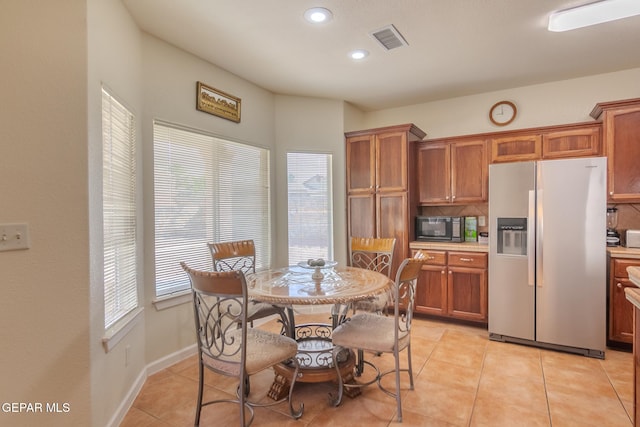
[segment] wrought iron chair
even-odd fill
[[[393,263],[393,257],[396,239],[391,238],[351,237],[349,247],[350,266],[376,271],[390,277]],[[370,299],[356,302],[353,306],[353,310],[354,314],[358,311],[372,312],[380,314],[386,314],[388,305],[391,300],[390,291]],[[357,350],[357,358],[356,373],[359,377],[364,369],[364,359],[362,350]]]
[[[212,258],[214,271],[226,271],[239,270],[246,274],[255,273],[255,245],[253,240],[236,241],[213,243],[208,244]],[[255,302],[250,302],[248,309],[248,320],[252,327],[255,320],[275,315],[279,316],[284,328],[288,321],[284,308],[265,303]]]
[[[296,356],[298,349],[296,341],[285,336],[250,327],[248,323],[248,306],[247,287],[244,274],[239,270],[224,272],[210,272],[191,269],[183,262],[181,266],[189,276],[192,288],[196,331],[198,343],[199,363],[198,397],[195,422],[195,426],[199,425],[202,407],[207,405],[224,402],[239,403],[240,426],[250,425],[254,417],[254,407],[272,406],[288,399],[291,417],[296,419],[302,416],[304,406],[302,402],[296,410],[292,402],[293,391],[299,368]],[[291,364],[295,369],[287,396],[275,402],[261,404],[248,400],[244,378],[282,362]],[[205,369],[238,379],[237,399],[221,399],[203,402],[203,385]],[[246,419],[245,408],[249,409],[250,417],[247,424]]]
[[[376,271],[390,277],[393,263],[393,256],[396,240],[395,238],[375,238],[351,237],[349,248],[349,257],[351,266]],[[357,302],[354,306],[354,310],[362,310],[372,312],[376,312],[382,314],[385,310],[390,299],[390,294],[383,294],[373,299],[361,301]]]
[[[337,327],[332,334],[332,342],[334,346],[332,353],[333,363],[338,374],[338,391],[337,396],[331,396],[333,406],[338,406],[342,400],[344,388],[357,387],[363,387],[377,382],[381,390],[394,397],[397,403],[397,421],[402,423],[402,414],[400,384],[400,372],[408,372],[411,391],[414,387],[413,374],[411,359],[411,324],[413,312],[416,282],[425,258],[423,252],[418,252],[414,258],[405,259],[398,269],[393,289],[394,311],[394,316],[382,316],[372,313],[358,313]],[[379,369],[369,361],[363,361],[376,370],[375,378],[366,382],[359,382],[354,380],[350,383],[345,383],[338,367],[339,356],[344,349],[357,349],[375,353],[392,353],[395,360],[395,366],[393,370],[381,373]],[[381,378],[390,373],[395,373],[395,392],[386,389],[381,383]],[[400,352],[406,349],[408,364],[406,368],[400,368]]]

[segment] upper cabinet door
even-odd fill
[[[491,163],[520,161],[531,160],[539,160],[542,156],[542,143],[540,134],[534,134],[530,135],[526,135],[510,136],[498,138],[494,138],[490,141],[491,147]]]
[[[615,203],[629,203],[640,202],[640,168],[638,164],[640,157],[640,98],[636,98],[617,101],[597,103],[590,115],[597,120],[602,120],[602,134],[604,151],[603,155],[607,157],[608,191],[608,201]]]
[[[597,156],[601,153],[600,140],[601,126],[592,126],[590,127],[580,128],[550,132],[543,134],[542,145],[543,158],[546,159],[589,156]]]
[[[346,170],[347,190],[349,194],[356,193],[373,193],[376,179],[375,176],[375,165],[376,143],[375,136],[371,135],[348,137],[346,145],[346,163],[348,166]]]
[[[418,148],[417,153],[417,165],[419,196],[419,204],[448,204],[451,200],[451,176],[450,143],[421,143]]]
[[[407,161],[408,157],[407,152],[408,148],[406,132],[397,132],[380,133],[376,137],[376,191],[407,191]]]
[[[486,145],[485,140],[474,140],[472,141],[457,142],[452,143],[451,152],[451,182],[452,190],[451,199],[452,203],[470,203],[483,202],[487,200],[488,178],[488,163]]]
[[[608,182],[609,200],[615,202],[640,202],[640,105],[635,107],[609,111],[605,114],[604,128],[606,143],[606,154],[608,158]]]

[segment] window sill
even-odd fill
[[[178,292],[172,294],[156,298],[152,302],[158,312],[175,306],[190,302],[192,301],[192,295],[191,290],[186,290]]]
[[[102,339],[102,343],[106,354],[109,353],[133,328],[139,321],[143,317],[139,315],[144,311],[144,307],[138,307],[130,312],[108,329],[105,332],[105,334]]]

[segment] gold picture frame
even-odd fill
[[[217,116],[239,123],[241,118],[241,99],[207,85],[198,81],[197,84],[197,96],[196,109]]]

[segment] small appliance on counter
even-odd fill
[[[448,242],[460,242],[464,241],[465,235],[465,224],[464,217],[438,216],[416,216],[416,221],[415,228],[417,241]]]
[[[640,230],[627,230],[626,233],[626,247],[631,248],[640,248]]]
[[[606,213],[607,228],[606,237],[606,245],[610,247],[619,246],[620,244],[620,235],[616,229],[618,220],[618,212],[617,208],[613,207],[608,207]]]

